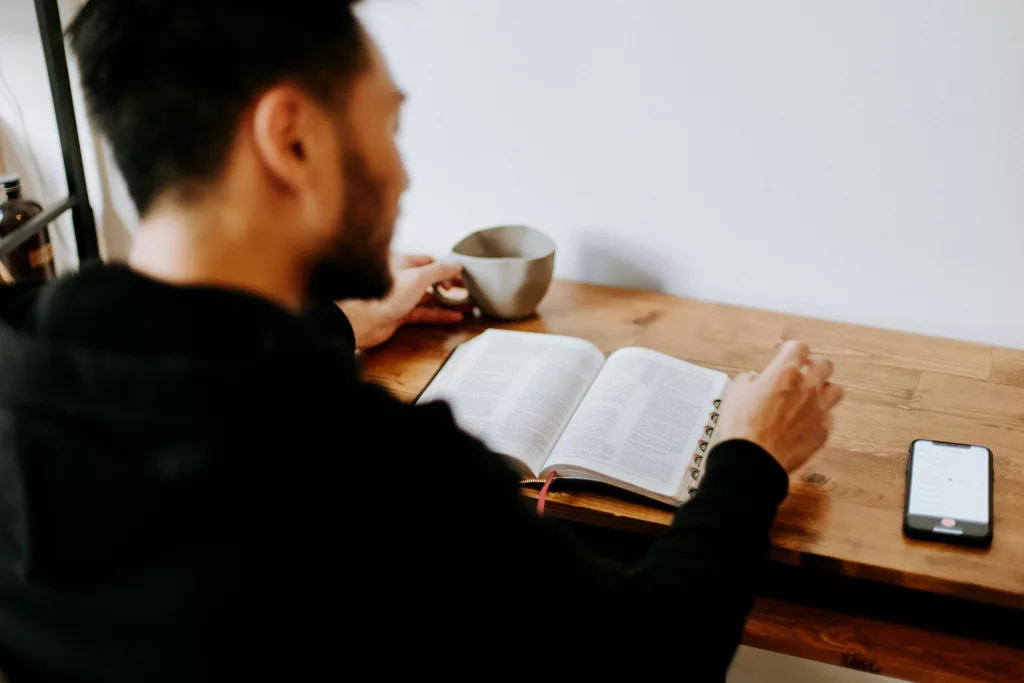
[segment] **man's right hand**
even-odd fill
[[[725,400],[720,434],[722,440],[743,439],[759,445],[775,458],[788,473],[802,466],[826,441],[832,428],[832,410],[843,397],[843,389],[829,382],[834,366],[827,358],[811,355],[807,345],[793,341],[785,343],[777,356],[762,373],[747,373],[736,378]]]

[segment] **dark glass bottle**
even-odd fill
[[[46,228],[3,259],[4,272],[0,272],[5,280],[13,279],[14,281],[45,280],[53,278],[55,274],[53,249]],[[41,204],[21,197],[20,178],[17,174],[0,175],[0,237],[7,236],[43,210]]]

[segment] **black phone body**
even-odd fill
[[[987,447],[919,439],[911,444],[907,465],[907,479],[904,518],[904,533],[910,537],[979,546],[990,546],[993,536],[993,489],[994,479],[993,456]]]

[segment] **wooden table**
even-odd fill
[[[763,368],[783,340],[799,339],[836,361],[835,380],[847,389],[847,399],[837,410],[835,432],[827,447],[791,480],[790,495],[781,508],[772,535],[773,560],[802,570],[783,597],[760,600],[747,626],[747,643],[920,681],[986,680],[1024,681],[1024,352],[687,300],[663,295],[568,282],[556,282],[534,318],[513,323],[471,322],[455,329],[407,328],[386,345],[364,356],[364,376],[411,401],[425,386],[453,348],[491,326],[577,336],[592,341],[608,353],[624,346],[643,346],[732,374]],[[917,437],[990,446],[995,456],[994,541],[990,550],[973,550],[904,538],[901,529],[908,445]],[[548,513],[618,533],[621,540],[654,534],[669,523],[672,510],[612,491],[555,491],[547,502]],[[877,596],[895,615],[862,614],[857,608]],[[966,631],[956,625],[958,618],[987,621],[992,633],[979,638],[979,626]],[[938,611],[950,622],[946,626],[917,623],[921,614]],[[836,591],[857,596],[853,605],[833,604]],[[829,594],[803,595],[811,583]],[[846,635],[839,643],[831,627]],[[1006,619],[1006,627],[989,623]]]

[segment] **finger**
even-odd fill
[[[464,312],[447,308],[429,307],[420,307],[413,310],[407,318],[407,322],[413,324],[453,324],[461,322],[464,318]]]
[[[776,357],[771,361],[763,373],[764,375],[773,377],[780,374],[785,370],[792,367],[800,368],[807,361],[810,354],[810,349],[806,344],[793,340],[784,343]]]
[[[455,279],[461,275],[461,266],[457,264],[435,261],[419,268],[419,272],[417,276],[421,284],[425,288],[435,284]]]
[[[729,385],[725,393],[725,399],[727,400],[737,392],[742,392],[745,388],[753,383],[757,379],[757,374],[752,372],[738,374]]]
[[[810,385],[818,391],[822,390],[828,381],[834,370],[834,366],[831,360],[823,356],[811,355],[802,367],[802,371]]]
[[[401,270],[405,269],[422,267],[433,263],[435,259],[431,255],[416,254],[411,255],[394,255],[393,260],[396,269]]]
[[[825,437],[824,441],[827,441],[832,432],[834,428],[834,415],[831,413],[826,414],[823,426],[824,427]]]
[[[733,381],[734,384],[747,384],[751,383],[757,379],[759,373],[752,371],[741,373],[742,374],[737,375]]]
[[[826,383],[823,388],[820,394],[819,399],[821,406],[824,410],[828,411],[835,407],[843,398],[845,394],[844,390],[841,386],[830,383]]]
[[[422,297],[416,307],[431,308],[435,308],[459,312],[468,312],[472,310],[473,306],[472,301],[467,300],[465,304],[459,305],[452,303],[440,303],[431,291],[427,291]],[[450,298],[458,299],[457,295]]]
[[[465,284],[461,276],[448,280],[439,284],[443,289],[461,288],[465,287]]]

